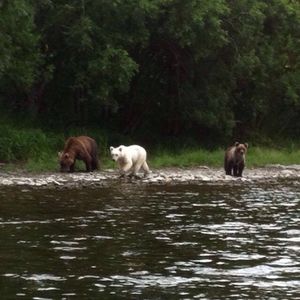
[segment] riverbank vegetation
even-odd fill
[[[170,167],[189,168],[194,167],[205,166],[210,167],[223,168],[224,150],[220,149],[209,151],[202,149],[187,149],[179,153],[174,153],[171,151],[166,150],[161,153],[159,152],[149,153],[149,165],[151,169]],[[291,151],[290,149],[273,149],[261,147],[253,147],[249,152],[247,158],[246,168],[261,167],[268,165],[287,165],[300,164],[300,150]],[[45,172],[59,172],[59,166],[57,156],[57,152],[49,154],[44,153],[39,157],[30,157],[29,159],[22,161],[11,161],[0,166],[0,170],[7,171]],[[118,167],[111,161],[109,156],[101,156],[101,170],[110,169],[115,169]],[[81,161],[77,161],[76,166],[76,171],[84,171],[85,169],[84,165]]]
[[[58,157],[57,152],[63,149],[65,138],[64,133],[56,133],[34,128],[17,128],[6,125],[0,125],[0,170],[20,170],[32,172],[39,172],[46,171],[55,172],[59,170]],[[218,146],[211,148],[204,146],[177,146],[168,145],[158,146],[156,147],[147,147],[149,164],[151,168],[178,167],[194,167],[198,166],[219,167],[223,167],[224,152],[227,145],[223,147]],[[269,140],[269,144],[262,145],[250,143],[247,158],[247,167],[255,167],[273,164],[291,165],[292,164],[300,164],[300,144],[295,144],[291,141],[287,141],[280,143],[275,143]],[[88,134],[96,140],[99,146],[99,155],[101,163],[101,169],[116,168],[116,165],[111,160],[109,150],[110,145],[119,146],[118,140],[124,140],[126,145],[134,142],[129,138],[117,135],[109,136],[105,132],[93,129],[86,129],[82,128],[73,131],[68,134],[75,135]],[[85,168],[83,163],[78,161],[76,170],[84,170]]]
[[[153,166],[206,164],[217,165],[223,156],[223,149],[235,141],[249,142],[249,164],[262,164],[268,160],[277,163],[293,163],[297,161],[296,148],[300,134],[300,2],[296,0],[243,0],[239,1],[223,0],[184,1],[172,0],[135,0],[129,1],[107,0],[40,0],[2,0],[0,7],[0,161],[21,163],[33,169],[52,169],[56,162],[56,152],[61,149],[64,141],[69,135],[86,134],[95,137],[106,157],[107,146],[134,143],[144,145],[149,151]],[[252,161],[252,152],[257,156]]]

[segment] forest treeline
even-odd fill
[[[245,139],[256,135],[298,137],[300,132],[300,1],[295,0],[79,0],[0,0],[0,98],[1,110],[19,120],[30,120],[36,124],[59,130],[75,126],[90,126],[137,137],[146,143],[153,143],[159,139],[168,141],[172,137],[199,142],[210,140],[216,143],[228,139]]]

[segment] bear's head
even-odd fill
[[[74,165],[74,158],[70,156],[71,155],[67,152],[65,153],[59,152],[58,154],[60,166],[60,171],[63,172],[70,172],[71,170],[71,166]]]
[[[242,143],[236,142],[235,145],[235,153],[238,159],[244,159],[247,152],[248,147],[248,143]]]
[[[110,149],[111,156],[113,161],[117,161],[121,159],[119,158],[122,158],[124,153],[124,146],[122,145],[120,146],[116,148],[115,148],[111,146]]]

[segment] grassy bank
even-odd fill
[[[216,167],[223,167],[224,149],[220,149],[209,151],[201,149],[195,150],[186,150],[178,154],[174,154],[166,152],[159,153],[153,157],[150,161],[154,167],[166,167],[170,166],[187,167],[202,165]],[[283,165],[300,164],[300,149],[283,148],[281,149],[274,149],[263,147],[251,147],[250,145],[247,157],[247,167],[257,167],[272,164],[281,164]]]
[[[166,151],[163,152],[149,153],[149,159],[148,159],[150,168],[179,167],[191,167],[200,166],[223,167],[223,159],[224,153],[223,149],[209,151],[201,149],[195,150],[186,150],[176,154]],[[287,149],[278,150],[258,147],[254,147],[249,150],[247,158],[247,167],[255,167],[264,166],[270,164],[279,164],[283,165],[300,164],[300,150],[291,151]],[[9,162],[3,165],[1,169],[8,170],[16,170],[20,169],[32,172],[55,172],[59,170],[58,160],[56,153],[45,152],[39,157],[30,157],[25,161],[19,161]],[[111,160],[108,152],[103,156],[101,156],[101,169],[116,168],[115,164]],[[76,164],[76,169],[81,170],[85,169],[83,162],[79,161]]]
[[[63,147],[66,135],[60,133],[46,132],[39,129],[21,128],[17,128],[2,124],[0,127],[0,157],[1,169],[6,170],[13,170],[22,169],[31,172],[37,172],[58,171],[58,161],[57,154]],[[174,151],[168,150],[150,150],[148,156],[150,168],[177,167],[192,167],[202,165],[214,167],[223,167],[224,149],[208,150],[198,148],[188,149]],[[284,147],[279,148],[267,147],[252,147],[250,143],[247,159],[247,167],[253,167],[262,166],[270,164],[280,164],[285,165],[296,164],[300,164],[300,148],[291,143]],[[73,135],[87,134],[95,138],[100,147],[100,158],[102,169],[115,168],[115,166],[111,160],[109,154],[109,145],[117,145],[121,143],[130,144],[130,139],[114,135],[108,135],[98,130],[91,130],[87,131],[81,129],[68,133],[68,136]],[[84,164],[81,162],[77,162],[77,169],[84,170]]]

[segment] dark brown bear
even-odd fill
[[[224,170],[225,168],[226,175],[232,175],[238,177],[242,177],[242,173],[244,169],[245,165],[245,160],[248,147],[247,143],[241,144],[243,143],[236,142],[235,144],[227,149],[225,153],[224,166]]]
[[[58,152],[60,167],[60,172],[74,172],[74,168],[76,159],[84,161],[86,166],[86,171],[89,172],[96,170],[99,166],[97,154],[97,145],[94,139],[87,136],[80,136],[76,137],[72,137],[68,138],[65,144],[63,152]]]

